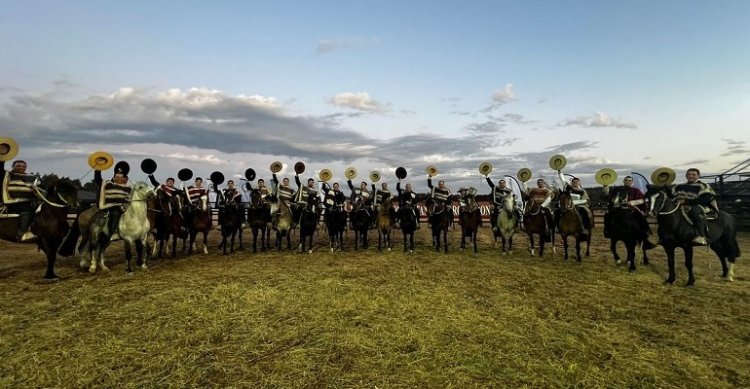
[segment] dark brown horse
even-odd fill
[[[429,217],[429,221],[431,225],[433,247],[434,245],[436,252],[439,252],[441,247],[441,233],[443,238],[444,251],[448,253],[448,229],[452,221],[452,216],[453,214],[448,205],[441,203],[433,202],[429,199],[428,203],[428,207],[432,206],[432,211]]]
[[[464,214],[461,217],[461,227],[462,231],[461,244],[461,250],[466,248],[465,240],[468,236],[473,246],[473,253],[477,254],[477,235],[478,229],[481,224],[481,214],[474,197],[470,195],[466,199],[466,206],[460,211]]]
[[[586,249],[585,256],[590,257],[590,251],[591,233],[585,233],[586,228],[577,208],[574,204],[569,186],[564,190],[560,191],[559,198],[559,217],[557,222],[557,226],[563,242],[564,252],[564,260],[568,260],[568,237],[572,235],[575,239],[576,253],[576,260],[581,262],[581,243],[586,241]]]
[[[39,249],[44,252],[47,258],[47,267],[44,279],[53,281],[59,279],[54,270],[59,249],[70,229],[67,220],[69,207],[78,208],[77,189],[69,181],[59,180],[52,183],[44,193],[36,192],[37,197],[42,205],[39,211],[35,216],[31,224],[31,232],[37,236],[37,244]],[[18,217],[5,217],[0,219],[0,239],[17,242]],[[70,255],[59,254],[64,256]]]
[[[208,195],[199,197],[198,204],[192,208],[192,216],[188,227],[190,238],[188,253],[192,254],[194,250],[197,250],[196,240],[198,233],[202,233],[203,243],[203,250],[204,254],[208,254],[207,238],[208,234],[212,227],[211,210],[208,206]]]
[[[390,199],[383,196],[376,218],[376,225],[379,233],[378,242],[378,250],[381,251],[383,246],[390,252],[392,248],[391,239],[391,233],[393,225],[392,211],[393,207]]]
[[[548,223],[544,213],[547,212],[542,205],[538,204],[531,199],[529,199],[526,204],[523,218],[526,233],[528,237],[530,245],[530,252],[532,256],[535,254],[534,244],[534,235],[538,235],[539,239],[539,256],[543,256],[544,249],[546,240],[550,242],[552,246],[553,252],[555,252],[554,239],[554,226]]]
[[[646,196],[650,205],[650,214],[657,217],[659,239],[666,253],[668,261],[669,274],[664,283],[672,285],[675,281],[675,252],[676,248],[682,248],[685,256],[685,265],[688,271],[688,278],[686,286],[692,286],[695,282],[693,271],[693,248],[692,241],[695,236],[695,231],[687,216],[673,197],[671,188],[660,186],[649,186]],[[722,266],[722,278],[733,281],[735,259],[740,256],[740,252],[736,237],[737,230],[734,218],[726,212],[721,211],[715,219],[706,221],[708,232],[706,237],[710,244],[710,248],[717,254]]]
[[[250,203],[248,211],[248,219],[253,235],[253,252],[257,252],[257,246],[258,236],[260,233],[261,243],[261,250],[264,252],[271,243],[267,240],[269,227],[268,226],[271,221],[270,207],[262,201],[262,197],[260,191],[255,188],[251,190],[250,197]]]
[[[156,226],[154,235],[155,239],[158,243],[158,258],[162,257],[165,244],[168,243],[170,238],[172,239],[172,258],[176,257],[177,240],[182,238],[183,244],[183,253],[186,248],[186,242],[189,237],[189,232],[186,225],[185,218],[185,210],[183,204],[184,198],[180,195],[169,196],[164,192],[158,189],[157,194],[157,201]],[[154,252],[157,246],[155,241]]]

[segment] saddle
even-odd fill
[[[700,205],[693,205],[700,208],[701,210],[700,214],[704,221],[713,221],[719,219],[719,214],[718,210],[708,207]],[[691,226],[694,225],[693,221],[690,219],[689,214],[693,206],[689,205],[683,205],[681,211],[683,217]]]

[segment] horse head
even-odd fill
[[[262,206],[262,196],[259,189],[255,188],[253,189],[252,189],[249,198],[250,196],[250,204],[251,208],[258,208]]]
[[[151,199],[156,195],[149,185],[144,182],[136,182],[133,187],[131,191],[130,201],[147,201]]]
[[[561,210],[568,211],[574,209],[573,199],[571,195],[571,190],[569,186],[566,186],[566,188],[562,190],[559,190],[558,202]]]
[[[516,203],[516,202],[515,198],[511,195],[506,195],[503,200],[502,207],[505,211],[510,212],[511,212],[515,209]]]
[[[207,195],[203,195],[199,197],[198,203],[196,207],[196,209],[201,211],[203,212],[207,212],[208,210],[208,197]]]
[[[70,207],[76,208],[79,206],[78,195],[78,191],[72,182],[65,180],[57,180],[51,184],[45,195],[48,198],[55,198]],[[54,199],[50,201],[55,201]]]
[[[656,216],[660,214],[667,214],[673,212],[680,207],[673,201],[673,191],[671,190],[672,186],[666,186],[648,185],[645,197],[648,204],[649,214],[651,216]]]

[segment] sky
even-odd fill
[[[355,181],[365,180],[373,169],[394,186],[396,167],[404,166],[416,190],[426,190],[426,167],[434,164],[450,189],[472,186],[483,192],[489,190],[477,168],[484,160],[493,164],[493,181],[529,167],[535,177],[554,177],[547,160],[558,153],[569,160],[562,172],[581,177],[585,186],[596,186],[592,175],[600,168],[611,167],[622,177],[632,171],[647,175],[660,166],[673,167],[681,177],[688,167],[698,167],[705,173],[721,173],[750,156],[750,1],[382,1],[378,2],[328,1],[0,1],[0,135],[15,138],[30,170],[89,180],[88,154],[102,149],[131,164],[131,179],[145,179],[138,169],[141,159],[152,158],[158,163],[156,178],[163,181],[185,167],[204,177],[217,170],[232,178],[253,167],[259,178],[270,179],[270,163],[281,160],[285,167],[280,176],[292,176],[295,161],[306,163],[303,180],[328,167],[342,185],[344,168],[352,165],[360,172]]]

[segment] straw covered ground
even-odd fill
[[[652,251],[652,264],[632,274],[614,264],[601,237],[595,239],[591,257],[580,263],[564,263],[560,254],[547,253],[543,259],[529,257],[524,237],[517,238],[515,255],[502,258],[489,241],[489,231],[484,227],[478,256],[457,250],[458,231],[454,231],[449,255],[431,252],[426,229],[420,231],[416,255],[394,252],[328,252],[321,237],[313,254],[238,252],[225,257],[215,254],[217,242],[212,240],[212,254],[150,261],[149,270],[126,276],[121,244],[115,243],[108,254],[111,273],[90,274],[77,271],[77,260],[63,258],[58,265],[59,283],[43,284],[43,257],[31,246],[0,242],[0,387],[459,387],[638,387],[733,388],[750,387],[750,267],[740,258],[735,283],[721,281],[719,262],[705,250],[698,250],[696,265],[697,287],[663,286],[667,266],[661,248]],[[747,256],[750,233],[740,236],[742,250]],[[686,275],[679,256],[678,285],[684,284]]]

